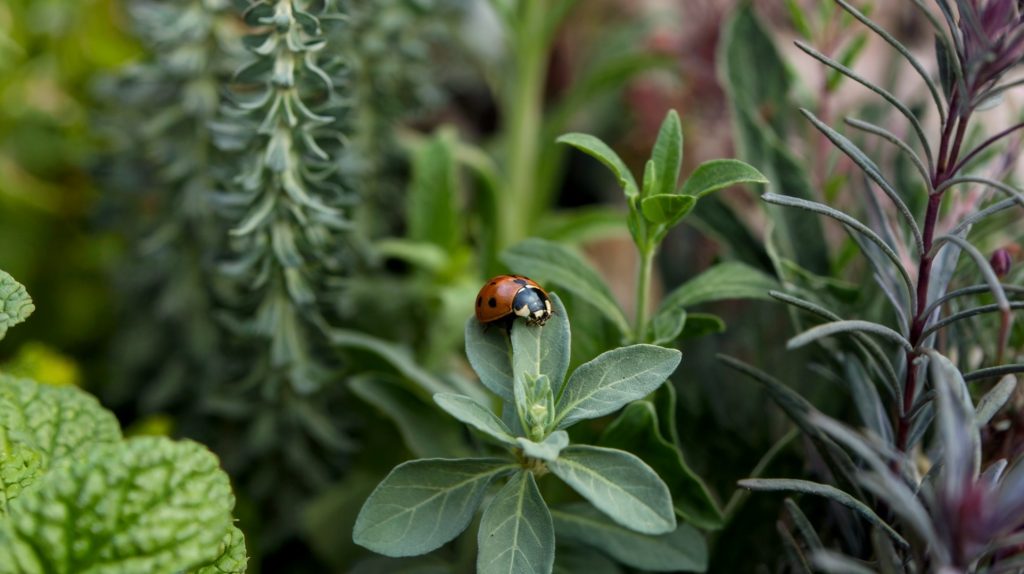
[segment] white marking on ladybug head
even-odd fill
[[[525,304],[520,307],[513,310],[515,314],[520,317],[529,318],[531,315],[528,305]]]

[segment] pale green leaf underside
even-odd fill
[[[569,445],[569,435],[564,431],[558,430],[553,432],[539,443],[534,442],[522,437],[516,439],[526,456],[543,460],[550,461],[557,459],[561,451]]]
[[[218,459],[201,445],[187,441],[175,442],[163,437],[141,437],[118,443],[97,445],[57,463],[37,484],[10,503],[8,519],[0,524],[0,572],[20,573],[119,574],[130,572],[174,572],[202,567],[219,556],[223,539],[230,526],[234,499],[227,476],[219,467]]]
[[[36,308],[24,287],[6,272],[0,270],[0,341],[4,338],[8,329],[26,320]]]
[[[607,351],[576,369],[567,381],[563,395],[558,403],[558,428],[564,428],[580,420],[594,418],[613,412],[633,401],[642,398],[659,387],[676,368],[681,360],[681,353],[674,349],[669,349],[652,345],[639,344]]]
[[[548,574],[552,570],[555,554],[555,537],[551,516],[530,472],[520,470],[497,494],[483,513],[478,534],[477,572],[481,574]]]
[[[516,441],[507,427],[497,416],[484,406],[468,397],[460,395],[439,393],[434,396],[434,401],[445,411],[460,421],[506,444],[516,445]]]
[[[542,375],[547,375],[552,386],[557,391],[563,381],[568,368],[570,356],[570,328],[566,310],[558,295],[551,293],[551,299],[553,314],[543,327],[529,325],[524,321],[516,321],[512,328],[511,341],[513,352],[513,374],[521,380],[527,375],[534,379]]]
[[[391,471],[367,499],[359,513],[353,531],[354,542],[378,553],[393,557],[412,556],[427,553],[450,541],[467,527],[481,501],[487,486],[497,475],[513,468],[508,462],[498,459],[423,459],[404,463]]]
[[[707,567],[708,555],[705,541],[697,530],[686,524],[680,524],[673,532],[655,536],[641,534],[625,528],[611,521],[590,505],[583,503],[578,503],[550,510],[558,537],[585,543],[611,556],[623,564],[646,571],[683,571],[704,572]]]
[[[565,447],[558,459],[547,463],[551,471],[618,524],[635,531],[647,534],[662,534],[673,531],[676,526],[675,515],[669,490],[653,470],[637,457],[624,451],[583,445]]]

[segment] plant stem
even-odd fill
[[[637,279],[636,308],[634,338],[634,342],[644,342],[646,338],[648,308],[648,298],[650,289],[653,264],[656,249],[648,247],[639,247],[640,260]]]
[[[499,217],[500,227],[497,250],[504,249],[528,234],[529,216],[533,211],[535,199],[534,183],[538,164],[538,141],[542,117],[542,102],[549,43],[546,37],[547,2],[530,0],[524,3],[519,24],[515,31],[515,73],[506,103],[506,119],[507,137],[505,153],[508,159],[506,175],[508,183],[505,193],[499,196]]]

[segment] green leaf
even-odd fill
[[[629,169],[618,155],[601,140],[591,135],[579,133],[570,133],[561,136],[555,141],[570,145],[602,162],[618,179],[619,183],[628,198],[639,194],[639,189],[635,180]]]
[[[227,475],[219,467],[218,459],[201,445],[187,441],[175,442],[163,437],[140,437],[121,442],[91,446],[68,458],[10,504],[8,518],[0,527],[0,571],[24,574],[51,572],[119,573],[124,572],[172,572],[200,568],[223,553],[224,538],[232,525],[231,510],[235,503]]]
[[[483,513],[478,534],[477,572],[483,574],[535,573],[542,574],[552,571],[555,554],[555,535],[550,513],[538,489],[532,473],[527,471],[520,471],[498,492]]]
[[[559,211],[552,213],[545,213],[538,221],[535,231],[536,235],[542,238],[561,243],[576,244],[596,239],[624,236],[627,232],[625,222],[626,216],[623,210],[604,206],[592,206]]]
[[[612,559],[600,552],[596,552],[593,548],[578,543],[566,544],[567,538],[559,534],[554,569],[552,574],[622,574],[622,571]],[[556,534],[558,530],[556,525]]]
[[[698,199],[713,192],[739,184],[750,183],[769,184],[765,176],[751,166],[741,161],[733,159],[720,159],[704,162],[693,171],[684,184],[681,193],[687,196],[692,196]]]
[[[195,574],[242,574],[246,572],[248,559],[246,552],[245,540],[243,532],[235,526],[231,526],[221,542],[219,555],[208,564],[195,570]]]
[[[851,509],[859,514],[873,525],[882,529],[906,548],[907,543],[892,527],[881,518],[869,507],[849,494],[829,485],[804,480],[792,479],[746,479],[738,482],[741,487],[753,490],[766,491],[800,492],[825,497]]]
[[[569,445],[569,434],[562,430],[556,430],[539,443],[534,442],[522,437],[516,439],[526,456],[543,460],[550,461],[557,459],[561,451]]]
[[[652,223],[673,225],[688,214],[693,208],[696,203],[695,198],[688,196],[671,194],[658,194],[644,198],[641,203],[641,209],[645,218]]]
[[[378,255],[387,258],[391,258],[403,261],[411,265],[430,272],[437,273],[442,271],[452,263],[447,250],[434,243],[397,238],[390,238],[374,243],[374,247]]]
[[[467,527],[481,501],[487,487],[496,476],[513,468],[508,462],[498,459],[426,459],[406,462],[393,469],[377,487],[364,504],[357,518],[353,532],[353,540],[358,544],[375,552],[393,557],[412,556],[432,551],[453,539]]]
[[[514,402],[513,383],[512,350],[510,338],[504,329],[482,324],[473,316],[466,321],[465,334],[465,349],[468,360],[484,386],[504,400],[510,402]]]
[[[360,349],[376,354],[390,364],[401,374],[429,393],[446,392],[453,390],[448,384],[420,366],[405,347],[353,330],[324,328],[325,332],[331,343],[344,347]]]
[[[9,328],[22,322],[28,318],[35,309],[34,305],[25,288],[6,272],[0,270],[0,341],[4,338]]]
[[[687,312],[683,308],[679,308],[672,312],[665,312],[656,314],[650,324],[650,328],[647,337],[648,342],[655,345],[666,345],[674,341],[680,334],[683,330],[687,320]]]
[[[502,261],[514,271],[535,278],[542,278],[566,289],[591,304],[605,315],[624,334],[630,333],[630,326],[609,288],[595,270],[578,255],[562,245],[539,239],[528,239],[508,249],[501,256]]]
[[[504,443],[515,446],[516,442],[507,426],[487,408],[468,397],[460,395],[439,393],[434,396],[434,401],[445,411],[460,421]]]
[[[1017,379],[1013,376],[1009,375],[1004,377],[990,390],[979,400],[974,415],[975,424],[980,427],[986,425],[995,415],[1010,399],[1015,393],[1017,386]]]
[[[17,443],[11,443],[5,440],[3,435],[4,431],[0,428],[0,516],[6,514],[8,504],[37,479],[43,470],[44,458],[39,452],[23,444]]]
[[[420,457],[450,457],[469,456],[470,452],[463,437],[462,427],[430,407],[429,403],[400,385],[382,378],[357,377],[349,380],[349,387],[356,396],[384,413],[396,426],[405,444],[411,452]]]
[[[656,178],[654,194],[672,195],[676,193],[683,153],[683,135],[679,117],[677,111],[672,108],[667,114],[660,128],[652,153],[651,158],[655,162]]]
[[[648,401],[637,401],[628,406],[612,424],[607,427],[599,442],[601,446],[628,451],[636,455],[657,472],[669,487],[676,512],[687,521],[701,528],[708,529],[722,528],[723,522],[722,512],[708,491],[706,486],[699,476],[690,469],[684,460],[681,452],[660,432],[658,418],[654,405]]]
[[[599,417],[617,410],[632,401],[640,399],[659,387],[677,367],[681,359],[681,354],[678,350],[643,344],[609,350],[581,366],[571,375],[557,404],[558,414],[556,419],[558,428],[564,428],[580,420]]]
[[[700,533],[689,525],[681,524],[672,532],[655,536],[640,534],[609,521],[589,504],[577,503],[550,510],[558,537],[585,543],[609,555],[625,565],[645,571],[679,571],[704,572],[707,567],[708,556],[706,544]]]
[[[785,0],[786,7],[790,16],[790,20],[797,31],[804,39],[812,39],[812,34],[811,29],[804,14],[804,9],[800,6],[796,0]]]
[[[452,145],[452,134],[441,131],[416,151],[413,158],[412,175],[407,204],[408,235],[410,239],[432,243],[444,249],[452,249],[458,244],[460,235],[460,220],[457,203],[457,185],[455,163]]]
[[[726,329],[726,324],[721,318],[713,314],[699,313],[690,313],[682,331],[677,338],[681,340],[697,338],[712,334],[723,333]]]
[[[547,375],[554,389],[560,388],[568,368],[570,356],[570,328],[567,311],[556,293],[550,294],[553,313],[544,326],[529,325],[524,321],[517,321],[512,325],[511,342],[513,351],[512,364],[514,377],[524,380],[526,376],[535,379],[541,375]]]
[[[54,387],[37,383],[33,381],[0,375],[0,432],[6,432],[8,442],[23,445],[41,455],[44,469],[64,458],[74,458],[80,456],[87,446],[102,443],[112,443],[121,440],[120,427],[114,415],[102,407],[94,397],[75,387]]]
[[[574,445],[563,450],[558,459],[548,462],[549,469],[586,499],[620,525],[635,531],[647,534],[664,534],[672,531],[677,527],[669,489],[653,470],[636,456],[623,451],[584,445]]]
[[[778,284],[772,277],[745,264],[737,262],[725,262],[716,265],[675,289],[665,297],[656,314],[677,312],[678,308],[688,308],[702,303],[730,299],[753,299],[772,300],[767,291],[778,288]]]

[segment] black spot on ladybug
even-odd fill
[[[476,300],[476,306],[479,307],[482,305],[482,297],[480,296],[478,296]]]
[[[527,281],[523,279],[515,279],[514,282],[515,283],[522,286],[526,286],[527,285]]]
[[[497,302],[495,298],[491,297],[488,301],[488,306],[492,308],[494,308],[497,306]]]

